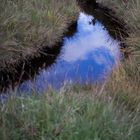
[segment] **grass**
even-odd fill
[[[87,90],[79,89],[75,92],[74,89],[68,93],[65,92],[57,94],[56,92],[52,91],[42,96],[34,95],[26,97],[26,96],[15,97],[13,96],[9,99],[7,103],[0,106],[0,138],[3,140],[65,140],[139,140],[140,138],[139,131],[140,133],[140,124],[139,111],[131,111],[127,110],[123,104],[116,104],[115,100],[110,101],[110,100],[103,96],[98,97],[94,95],[91,91]]]
[[[0,0],[0,55],[0,63],[1,67],[5,67],[6,66],[10,63],[11,64],[17,63],[20,59],[27,59],[28,56],[33,56],[38,54],[38,50],[43,47],[47,46],[51,47],[62,38],[63,33],[67,30],[68,24],[76,20],[77,17],[79,12],[79,8],[77,7],[76,0],[70,0],[72,1],[66,0],[31,0]]]
[[[24,93],[20,96],[16,96],[12,95],[7,102],[0,104],[0,139],[5,140],[66,140],[139,140],[140,138],[140,77],[139,59],[140,53],[140,18],[139,14],[140,10],[140,4],[139,0],[130,0],[125,3],[124,4],[124,0],[117,0],[113,1],[107,0],[98,0],[101,4],[115,11],[116,16],[123,20],[126,24],[129,33],[129,37],[124,39],[125,45],[126,43],[128,47],[127,51],[131,51],[129,57],[116,69],[115,69],[110,78],[107,82],[102,85],[98,86],[94,85],[84,87],[76,85],[68,90],[64,91],[56,92],[52,90],[45,94],[40,96],[35,94],[29,96],[23,95]],[[73,3],[73,7],[75,7],[75,3]],[[0,7],[0,9],[4,14],[4,12]],[[73,11],[69,13],[73,15]],[[42,23],[46,25],[45,21]],[[30,30],[34,29],[34,25],[32,29]],[[36,19],[36,15],[34,18]],[[4,55],[0,55],[1,57]]]

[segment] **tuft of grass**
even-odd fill
[[[106,83],[103,91],[102,94],[106,95],[106,98],[111,98],[109,99],[113,100],[111,99],[116,100],[117,104],[119,102],[124,104],[128,110],[135,110],[139,109],[140,103],[140,74],[139,72],[134,65],[135,64],[130,64],[130,60],[128,65],[128,62],[124,63],[125,64],[120,64],[119,68],[118,68],[115,70],[113,72],[107,83]]]
[[[63,139],[72,140],[133,140],[139,140],[140,138],[139,131],[140,133],[140,123],[139,112],[132,112],[127,110],[123,108],[123,104],[116,105],[113,100],[111,101],[104,100],[104,98],[99,98],[94,96],[91,91],[86,94],[80,90],[76,92],[62,93],[62,92],[58,94],[53,91],[41,96],[35,95],[30,96],[26,97],[24,96],[16,97],[12,96],[5,104],[0,104],[0,138],[3,140],[21,140],[19,139],[26,140],[65,140]]]
[[[38,0],[0,0],[0,55],[0,63],[1,67],[3,67],[10,63],[14,63],[18,62],[18,60],[27,58],[27,56],[33,56],[37,54],[39,49],[45,46],[47,46],[52,47],[56,42],[60,40],[63,34],[67,29],[69,23],[76,20],[77,17],[79,12],[79,8],[77,7],[76,0]]]

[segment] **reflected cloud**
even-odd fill
[[[78,32],[71,38],[65,38],[65,42],[62,59],[68,62],[73,62],[75,61],[88,59],[88,53],[95,52],[93,51],[100,48],[104,48],[107,49],[111,56],[118,60],[120,53],[119,49],[120,45],[121,44],[117,41],[112,39],[109,35],[107,31],[103,25],[98,22],[94,25],[89,23],[93,20],[93,16],[89,16],[83,13],[81,13],[78,22]],[[99,60],[102,60],[100,55],[100,59],[96,59],[95,57],[95,60],[100,61],[99,63],[104,62]]]

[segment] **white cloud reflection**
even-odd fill
[[[103,47],[108,50],[108,53],[116,60],[118,60],[120,53],[119,49],[120,47],[120,43],[110,37],[107,30],[103,28],[105,27],[104,26],[98,22],[94,25],[89,23],[94,19],[92,16],[91,16],[81,13],[79,17],[78,24],[78,32],[71,38],[66,38],[63,52],[64,52],[63,55],[62,59],[67,62],[72,63],[79,60],[84,60],[88,59],[88,54],[95,51],[96,49],[103,48]],[[104,63],[105,59],[103,55],[100,55],[99,57],[95,55],[93,55],[93,59],[97,61],[97,63]]]

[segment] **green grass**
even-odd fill
[[[60,40],[63,34],[67,29],[69,23],[76,20],[77,17],[79,12],[79,8],[77,7],[76,0],[38,0],[0,0],[0,55],[0,63],[1,67],[7,66],[7,64],[12,63],[12,64],[17,62],[21,59],[25,59],[29,56],[33,56],[38,54],[38,49],[42,48],[43,46],[47,46],[52,47],[56,42]]]
[[[0,139],[5,140],[140,140],[140,124],[139,111],[131,111],[127,110],[123,104],[117,104],[114,100],[110,101],[102,96],[96,98],[92,92],[88,90],[84,91],[80,89],[75,92],[73,90],[68,93],[62,93],[50,92],[42,96],[33,95],[27,97],[23,96],[19,97],[11,97],[8,102],[0,106]]]

